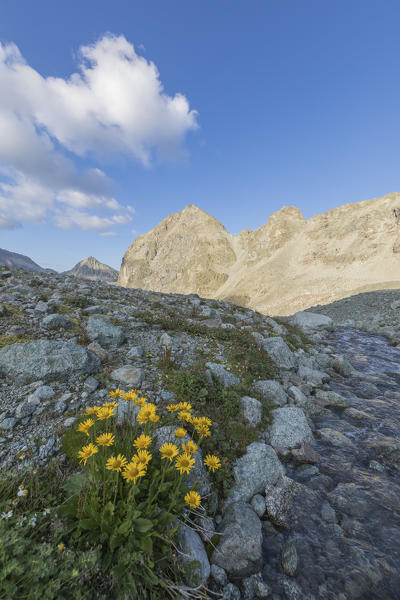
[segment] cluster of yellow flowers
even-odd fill
[[[152,444],[151,436],[143,433],[136,438],[132,444],[136,451],[129,463],[126,457],[121,454],[110,456],[106,462],[105,469],[120,472],[126,481],[135,484],[138,480],[146,475],[148,465],[152,459],[152,455],[147,448]],[[200,447],[192,440],[182,443],[187,434],[186,428],[178,427],[174,433],[176,438],[181,440],[181,454],[177,445],[169,442],[162,445],[159,449],[161,460],[168,459],[171,463],[175,459],[174,468],[182,475],[188,475],[195,465],[194,455]],[[135,390],[126,393],[119,389],[110,392],[111,399],[121,398],[128,402],[132,402],[134,406],[141,406],[136,419],[139,424],[157,423],[160,418],[157,412],[157,406],[149,402]],[[192,406],[187,402],[180,402],[175,404],[171,404],[166,408],[170,413],[177,412],[179,419],[191,424],[201,438],[211,436],[210,428],[212,423],[208,417],[196,417],[191,414]],[[96,445],[92,442],[82,448],[78,453],[78,457],[85,466],[90,457],[99,452],[99,446],[108,447],[115,443],[115,435],[106,431],[95,438]],[[86,408],[86,415],[95,415],[98,420],[104,420],[114,416],[118,403],[114,401],[100,406]],[[192,508],[199,507],[202,498],[194,489],[185,495],[185,502]],[[221,467],[220,459],[214,455],[207,455],[203,461],[210,471],[214,472]],[[95,422],[91,417],[78,424],[77,431],[88,435]]]

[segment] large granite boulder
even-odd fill
[[[284,448],[291,449],[304,443],[312,443],[314,440],[313,435],[304,412],[299,406],[284,406],[273,411],[273,422],[268,433],[270,445],[276,448]]]
[[[243,502],[235,502],[227,507],[220,525],[218,531],[221,535],[219,543],[211,557],[211,562],[224,569],[233,578],[242,578],[258,572],[261,566],[262,558],[262,533],[261,522],[259,518],[249,505]]]
[[[191,563],[196,560],[196,564],[192,565],[189,584],[197,585],[206,583],[210,575],[210,565],[206,551],[199,535],[191,528],[183,524],[182,524],[178,531],[179,544],[181,553],[180,557],[183,563]]]
[[[294,325],[298,327],[306,333],[313,330],[333,330],[333,320],[329,317],[321,314],[309,312],[301,311],[299,312],[295,313],[291,319],[291,321]]]
[[[89,317],[87,327],[87,333],[90,340],[98,342],[103,347],[107,348],[112,346],[117,347],[121,346],[125,339],[124,327],[118,326],[113,326],[108,317],[100,316],[93,316],[95,315]]]
[[[277,336],[278,337],[274,337],[266,339],[263,344],[264,348],[270,356],[275,363],[279,369],[292,369],[296,367],[296,358],[292,351],[289,348],[285,341],[281,337]]]
[[[28,342],[13,344],[0,349],[0,374],[8,377],[18,384],[22,384],[40,380],[48,382],[54,380],[66,380],[69,376],[92,373],[98,370],[101,364],[99,359],[85,348],[77,344],[75,340],[70,340],[66,342],[43,340],[37,340]]]
[[[239,458],[233,466],[233,473],[235,481],[230,491],[227,503],[231,502],[242,501],[247,502],[256,494],[264,491],[266,485],[274,483],[285,471],[274,449],[270,446],[262,442],[254,442],[246,448],[246,454]]]

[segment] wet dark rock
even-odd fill
[[[294,575],[297,569],[298,561],[298,557],[296,547],[293,541],[288,541],[285,545],[282,554],[281,560],[283,569],[287,575],[292,576]]]

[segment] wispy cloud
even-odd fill
[[[130,157],[148,167],[156,158],[177,157],[183,155],[183,143],[187,132],[197,128],[196,112],[190,109],[187,99],[181,94],[170,96],[164,93],[156,65],[136,53],[134,47],[124,37],[107,34],[93,45],[80,47],[78,70],[67,79],[52,77],[43,77],[25,61],[15,44],[0,45],[0,228],[15,228],[25,221],[44,222],[49,220],[60,227],[103,231],[112,226],[123,226],[131,221],[135,209],[122,205],[114,198],[112,182],[100,168],[78,169],[79,157],[95,161],[100,158],[103,163],[120,156]]]

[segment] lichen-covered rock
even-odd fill
[[[264,348],[270,356],[279,369],[293,369],[296,365],[296,358],[292,351],[289,348],[285,341],[281,337],[277,336],[265,340],[263,344]]]
[[[253,427],[257,426],[260,422],[262,417],[262,406],[261,402],[254,398],[247,396],[245,396],[240,399],[240,404],[244,420],[249,426]]]
[[[273,422],[269,431],[269,440],[271,445],[275,448],[282,448],[291,449],[302,444],[307,442],[312,443],[314,440],[312,432],[308,424],[307,419],[302,409],[296,406],[284,406],[273,411]]]
[[[178,535],[180,550],[181,552],[180,557],[183,562],[190,563],[195,560],[197,564],[193,566],[190,576],[190,583],[194,584],[194,585],[206,583],[210,575],[210,565],[206,551],[202,542],[196,531],[182,523],[178,531]]]
[[[113,370],[110,376],[113,380],[121,384],[128,386],[132,388],[138,388],[141,386],[144,377],[143,370],[140,368],[129,365],[126,365],[114,370]]]
[[[267,486],[265,490],[266,506],[267,513],[272,522],[277,525],[286,527],[290,525],[291,509],[296,500],[296,496],[300,494],[305,490],[305,486],[285,476],[283,476],[277,480],[274,484]]]
[[[266,485],[274,483],[285,471],[274,449],[270,446],[261,442],[254,442],[246,448],[246,454],[239,458],[233,465],[233,473],[235,482],[230,491],[227,502],[235,502],[239,500],[247,502],[256,494],[264,491]]]
[[[262,559],[262,542],[261,521],[249,505],[243,502],[235,502],[226,508],[221,524],[218,530],[221,535],[220,541],[211,558],[211,562],[223,568],[232,577],[245,577],[260,570]]]
[[[274,380],[261,380],[253,383],[253,387],[256,391],[260,393],[263,399],[273,401],[276,405],[280,406],[284,406],[287,402],[288,398],[286,393],[282,385],[278,381]]]
[[[117,347],[121,346],[125,339],[125,335],[123,327],[119,326],[113,326],[108,317],[100,316],[90,316],[88,320],[87,329],[87,335],[91,341],[97,341],[102,347],[108,348],[113,346]]]
[[[228,372],[220,363],[207,362],[205,366],[210,370],[213,375],[226,387],[230,387],[236,384],[240,381],[238,377],[232,373]]]
[[[13,344],[0,349],[0,373],[19,384],[38,380],[51,381],[56,379],[65,380],[70,376],[94,372],[100,368],[100,360],[93,354],[72,340],[67,342],[43,340],[36,340],[29,342]]]

